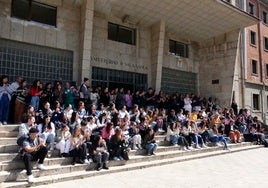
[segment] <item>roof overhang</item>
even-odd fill
[[[119,18],[132,24],[147,27],[149,27],[161,20],[165,22],[166,26],[166,32],[178,35],[186,39],[193,41],[203,41],[210,38],[221,35],[221,34],[246,27],[258,23],[258,19],[232,5],[221,0],[99,0],[95,2],[95,10],[106,14],[109,16],[114,16]]]

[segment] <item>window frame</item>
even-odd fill
[[[256,32],[252,30],[250,30],[250,45],[251,45],[255,47],[257,46],[257,41],[256,41]],[[253,38],[253,34],[254,34],[254,38]],[[254,39],[252,40],[252,39]],[[253,40],[254,40],[254,41]]]
[[[267,51],[268,53],[268,37],[265,37],[264,35],[264,41],[263,39],[264,43],[263,41],[264,48],[264,51]]]
[[[252,15],[255,15],[255,5],[253,3],[249,2],[248,5],[248,13]]]
[[[116,41],[119,42],[131,45],[136,45],[136,28],[132,28],[117,24],[116,23],[108,22],[108,37],[107,35],[108,40]],[[129,31],[131,35],[131,37],[130,42],[127,41],[123,39],[121,35],[120,34],[120,30],[121,32],[124,31]],[[110,34],[110,29],[111,27],[109,26],[115,26],[115,37],[112,37]]]
[[[12,0],[11,5],[11,17],[32,22],[35,22],[40,24],[44,24],[50,26],[57,27],[57,15],[58,11],[57,7],[53,6],[47,4],[32,0],[25,0],[23,1],[28,2],[28,9],[26,13],[24,13],[25,15],[24,17],[20,16],[16,12],[18,8],[15,6],[16,2],[21,2],[18,0]],[[42,11],[46,11],[46,14],[53,14],[53,16],[51,20],[44,20],[40,20],[40,15],[36,14],[37,15],[33,14],[40,11],[34,9],[33,7],[36,7],[36,9],[41,8],[43,8]]]
[[[262,20],[264,24],[268,24],[268,23],[267,20],[268,22],[267,16],[267,12],[263,10],[262,13]]]
[[[185,58],[189,58],[189,45],[185,43],[170,39],[169,40],[169,53],[174,55],[177,56],[183,57]],[[183,52],[181,53],[179,53],[178,45],[182,45],[183,47]],[[171,43],[173,43],[173,49],[171,49]]]
[[[258,61],[254,59],[251,59],[251,74],[254,76],[258,76]],[[255,63],[255,69],[254,67],[253,63],[254,65]]]
[[[258,94],[254,94],[253,92],[252,97],[252,102],[253,110],[258,110],[256,111],[260,110],[260,95]]]

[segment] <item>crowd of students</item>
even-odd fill
[[[93,161],[97,163],[95,170],[108,169],[107,160],[129,160],[128,153],[131,150],[145,149],[148,156],[155,155],[158,146],[154,135],[161,134],[166,134],[166,139],[172,145],[180,145],[181,150],[190,151],[196,149],[207,148],[207,143],[211,142],[228,150],[228,142],[240,143],[242,133],[246,141],[254,141],[258,144],[264,143],[264,136],[260,121],[256,117],[252,117],[245,108],[238,111],[236,103],[233,101],[231,108],[221,108],[215,99],[210,98],[207,100],[198,94],[177,94],[167,95],[160,91],[157,95],[152,88],[136,91],[132,95],[131,91],[124,92],[124,88],[113,89],[105,88],[89,88],[89,79],[85,78],[83,83],[79,87],[74,83],[66,82],[64,88],[61,82],[56,81],[53,86],[51,83],[42,84],[37,79],[28,90],[26,80],[18,77],[15,83],[9,84],[7,75],[1,78],[0,93],[0,106],[5,105],[1,112],[0,121],[5,125],[8,120],[7,111],[14,115],[14,123],[21,123],[19,130],[18,140],[24,139],[21,144],[21,153],[27,172],[29,182],[33,182],[30,160],[38,160],[38,169],[44,169],[43,162],[46,156],[51,157],[52,151],[56,148],[59,152],[59,157],[72,157],[72,164],[78,163],[87,164]]]

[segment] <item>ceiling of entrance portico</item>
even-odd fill
[[[104,13],[108,16],[115,16],[122,19],[128,16],[128,21],[141,26],[149,27],[153,24],[162,20],[166,23],[166,31],[172,34],[179,34],[180,36],[193,41],[200,41],[240,28],[252,25],[257,23],[257,19],[224,2],[220,0],[95,0],[95,10]]]

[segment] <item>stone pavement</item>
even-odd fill
[[[137,170],[104,175],[100,176],[52,184],[37,187],[44,188],[52,188],[56,187],[73,188],[97,187],[118,188],[176,188],[180,187],[185,188],[224,188],[228,187],[237,188],[253,188],[261,187],[263,188],[268,187],[268,148],[261,148],[259,149],[251,150],[234,153],[189,161],[177,163],[169,165],[160,166]]]

